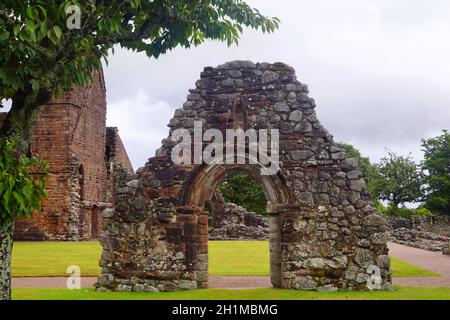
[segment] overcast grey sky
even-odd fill
[[[225,44],[211,42],[190,50],[178,49],[156,60],[150,60],[144,55],[118,50],[105,69],[108,101],[108,125],[118,126],[133,164],[137,168],[143,165],[168,134],[167,125],[175,109],[182,106],[189,88],[193,88],[204,66],[215,66],[229,60],[243,59],[258,62],[284,62],[294,67],[301,82],[309,85],[311,97],[316,99],[318,116],[324,126],[340,141],[352,143],[375,162],[384,155],[384,147],[405,155],[411,152],[417,160],[421,159],[420,139],[439,134],[441,129],[450,128],[450,2],[446,0],[343,0],[337,1],[249,0],[250,4],[270,16],[281,18],[281,27],[275,34],[267,35],[253,31],[245,31],[238,46],[227,48]]]

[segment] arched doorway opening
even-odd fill
[[[187,246],[187,255],[192,254],[192,250],[196,251],[194,260],[198,261],[195,266],[197,274],[198,287],[207,287],[208,277],[208,212],[205,208],[211,201],[219,184],[224,180],[227,175],[238,173],[244,173],[248,175],[258,182],[262,189],[267,201],[267,205],[266,209],[269,222],[269,245],[270,267],[270,277],[272,285],[277,288],[282,288],[281,263],[281,232],[280,209],[292,201],[292,197],[286,187],[285,181],[281,174],[266,176],[260,174],[261,165],[240,164],[228,165],[208,165],[202,166],[193,173],[182,193],[180,204],[183,207],[191,208],[196,216],[197,225],[196,240],[195,248]]]
[[[210,201],[217,186],[230,171],[243,170],[253,176],[260,184],[268,201],[268,211],[272,218],[271,271],[273,284],[286,289],[347,290],[367,290],[365,279],[373,275],[370,266],[379,268],[382,286],[389,287],[391,283],[389,263],[385,263],[388,251],[384,220],[377,213],[368,193],[355,159],[349,158],[344,150],[335,143],[332,136],[317,119],[314,100],[308,96],[307,86],[296,80],[295,71],[288,65],[235,61],[213,68],[205,68],[195,89],[191,90],[182,109],[178,109],[169,123],[170,133],[157,151],[138,172],[136,181],[124,182],[128,186],[117,190],[114,210],[101,218],[105,221],[101,239],[103,251],[101,264],[103,268],[98,287],[112,290],[131,291],[154,290],[165,291],[205,288],[208,281],[208,216],[204,207],[205,202]],[[194,160],[175,164],[171,155],[181,151],[174,130],[181,129],[195,135],[198,121],[202,123],[201,127],[219,130],[249,128],[260,130],[278,129],[280,135],[270,135],[270,159],[258,158],[259,163],[243,161],[243,148],[235,148],[236,159],[224,159],[223,163],[201,164],[197,161],[196,152],[208,147],[203,139],[193,143]],[[232,83],[243,85],[223,86],[226,73],[237,76]],[[223,155],[208,152],[207,163],[216,156],[221,159]],[[231,150],[231,144],[226,144],[225,149]],[[279,148],[272,148],[272,140]]]

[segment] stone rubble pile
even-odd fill
[[[223,206],[223,218],[220,222],[220,227],[212,228],[209,233],[209,240],[268,240],[269,234],[269,222],[267,218],[252,212],[248,211],[244,208],[234,203],[225,203]]]
[[[391,234],[390,240],[397,243],[408,246],[427,250],[432,251],[443,251],[448,248],[450,239],[449,237],[440,235],[434,233],[412,229],[402,228],[391,231],[393,232]]]
[[[431,251],[440,251],[446,254],[450,254],[450,218],[446,216],[422,216],[414,215],[409,218],[407,218],[388,215],[384,217],[390,228],[390,241],[404,245],[423,249]]]

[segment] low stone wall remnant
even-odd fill
[[[384,216],[391,228],[390,235],[390,241],[404,245],[423,249],[431,251],[439,251],[445,254],[450,254],[450,218],[446,216],[411,216],[411,218],[406,218],[391,216]]]

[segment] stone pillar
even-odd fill
[[[450,241],[449,241],[446,248],[444,248],[443,253],[443,254],[448,255],[450,255]]]
[[[271,281],[272,285],[276,288],[281,288],[281,241],[280,218],[279,213],[271,213],[269,217],[269,237],[270,259],[270,267]]]
[[[208,213],[205,211],[200,211],[197,217],[197,284],[198,288],[206,288],[208,281]]]
[[[270,261],[270,269],[271,281],[272,285],[276,288],[281,288],[281,272],[282,274],[281,265],[281,222],[279,208],[279,204],[272,202],[268,202],[266,210],[269,215],[269,239]]]

